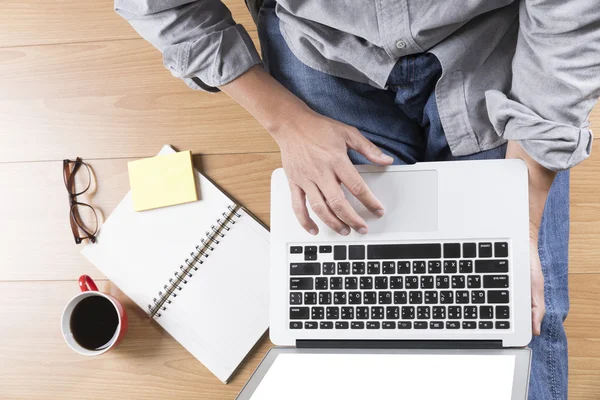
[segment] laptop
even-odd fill
[[[373,215],[346,191],[346,197],[369,225],[369,233],[364,236],[354,232],[345,237],[333,232],[310,211],[320,230],[319,236],[312,236],[299,225],[292,210],[287,179],[282,168],[272,174],[271,224],[270,340],[277,346],[270,350],[239,395],[239,400],[304,399],[476,399],[519,400],[527,398],[531,353],[525,346],[531,341],[531,317],[528,212],[528,178],[526,165],[518,160],[487,160],[480,161],[440,162],[388,167],[358,166],[358,171],[386,209],[381,219]]]

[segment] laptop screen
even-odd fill
[[[340,399],[352,400],[357,399],[415,399],[510,400],[513,389],[513,378],[515,370],[515,355],[456,354],[291,354],[281,353],[275,360],[250,398],[251,400]]]

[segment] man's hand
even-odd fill
[[[544,292],[544,279],[540,259],[539,260],[538,237],[539,229],[547,197],[556,173],[543,167],[534,160],[521,148],[517,142],[509,141],[507,149],[506,158],[518,158],[523,160],[527,164],[529,179],[529,186],[530,250],[530,255],[532,307],[532,331],[535,336],[540,335],[541,331],[541,324],[545,313]]]
[[[384,212],[382,204],[377,200],[351,162],[347,154],[347,149],[353,149],[360,153],[373,163],[387,165],[392,163],[393,159],[368,140],[355,128],[323,116],[315,112],[259,67],[254,67],[237,79],[221,88],[225,92],[244,107],[266,128],[276,141],[281,149],[283,166],[290,183],[293,209],[301,225],[314,236],[319,232],[315,222],[310,218],[306,204],[307,199],[314,213],[333,230],[343,235],[348,235],[351,228],[362,234],[367,233],[368,228],[365,222],[355,211],[345,197],[341,187],[342,183],[368,209],[375,214],[381,216]]]

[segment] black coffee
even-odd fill
[[[119,321],[118,313],[111,301],[101,296],[90,296],[85,298],[76,305],[71,315],[70,324],[70,328],[74,338],[77,343],[84,348],[90,350],[101,350],[107,346],[113,337],[117,328]]]

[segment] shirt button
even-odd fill
[[[406,47],[406,43],[402,40],[398,40],[396,43],[396,47],[399,49],[402,49]]]

